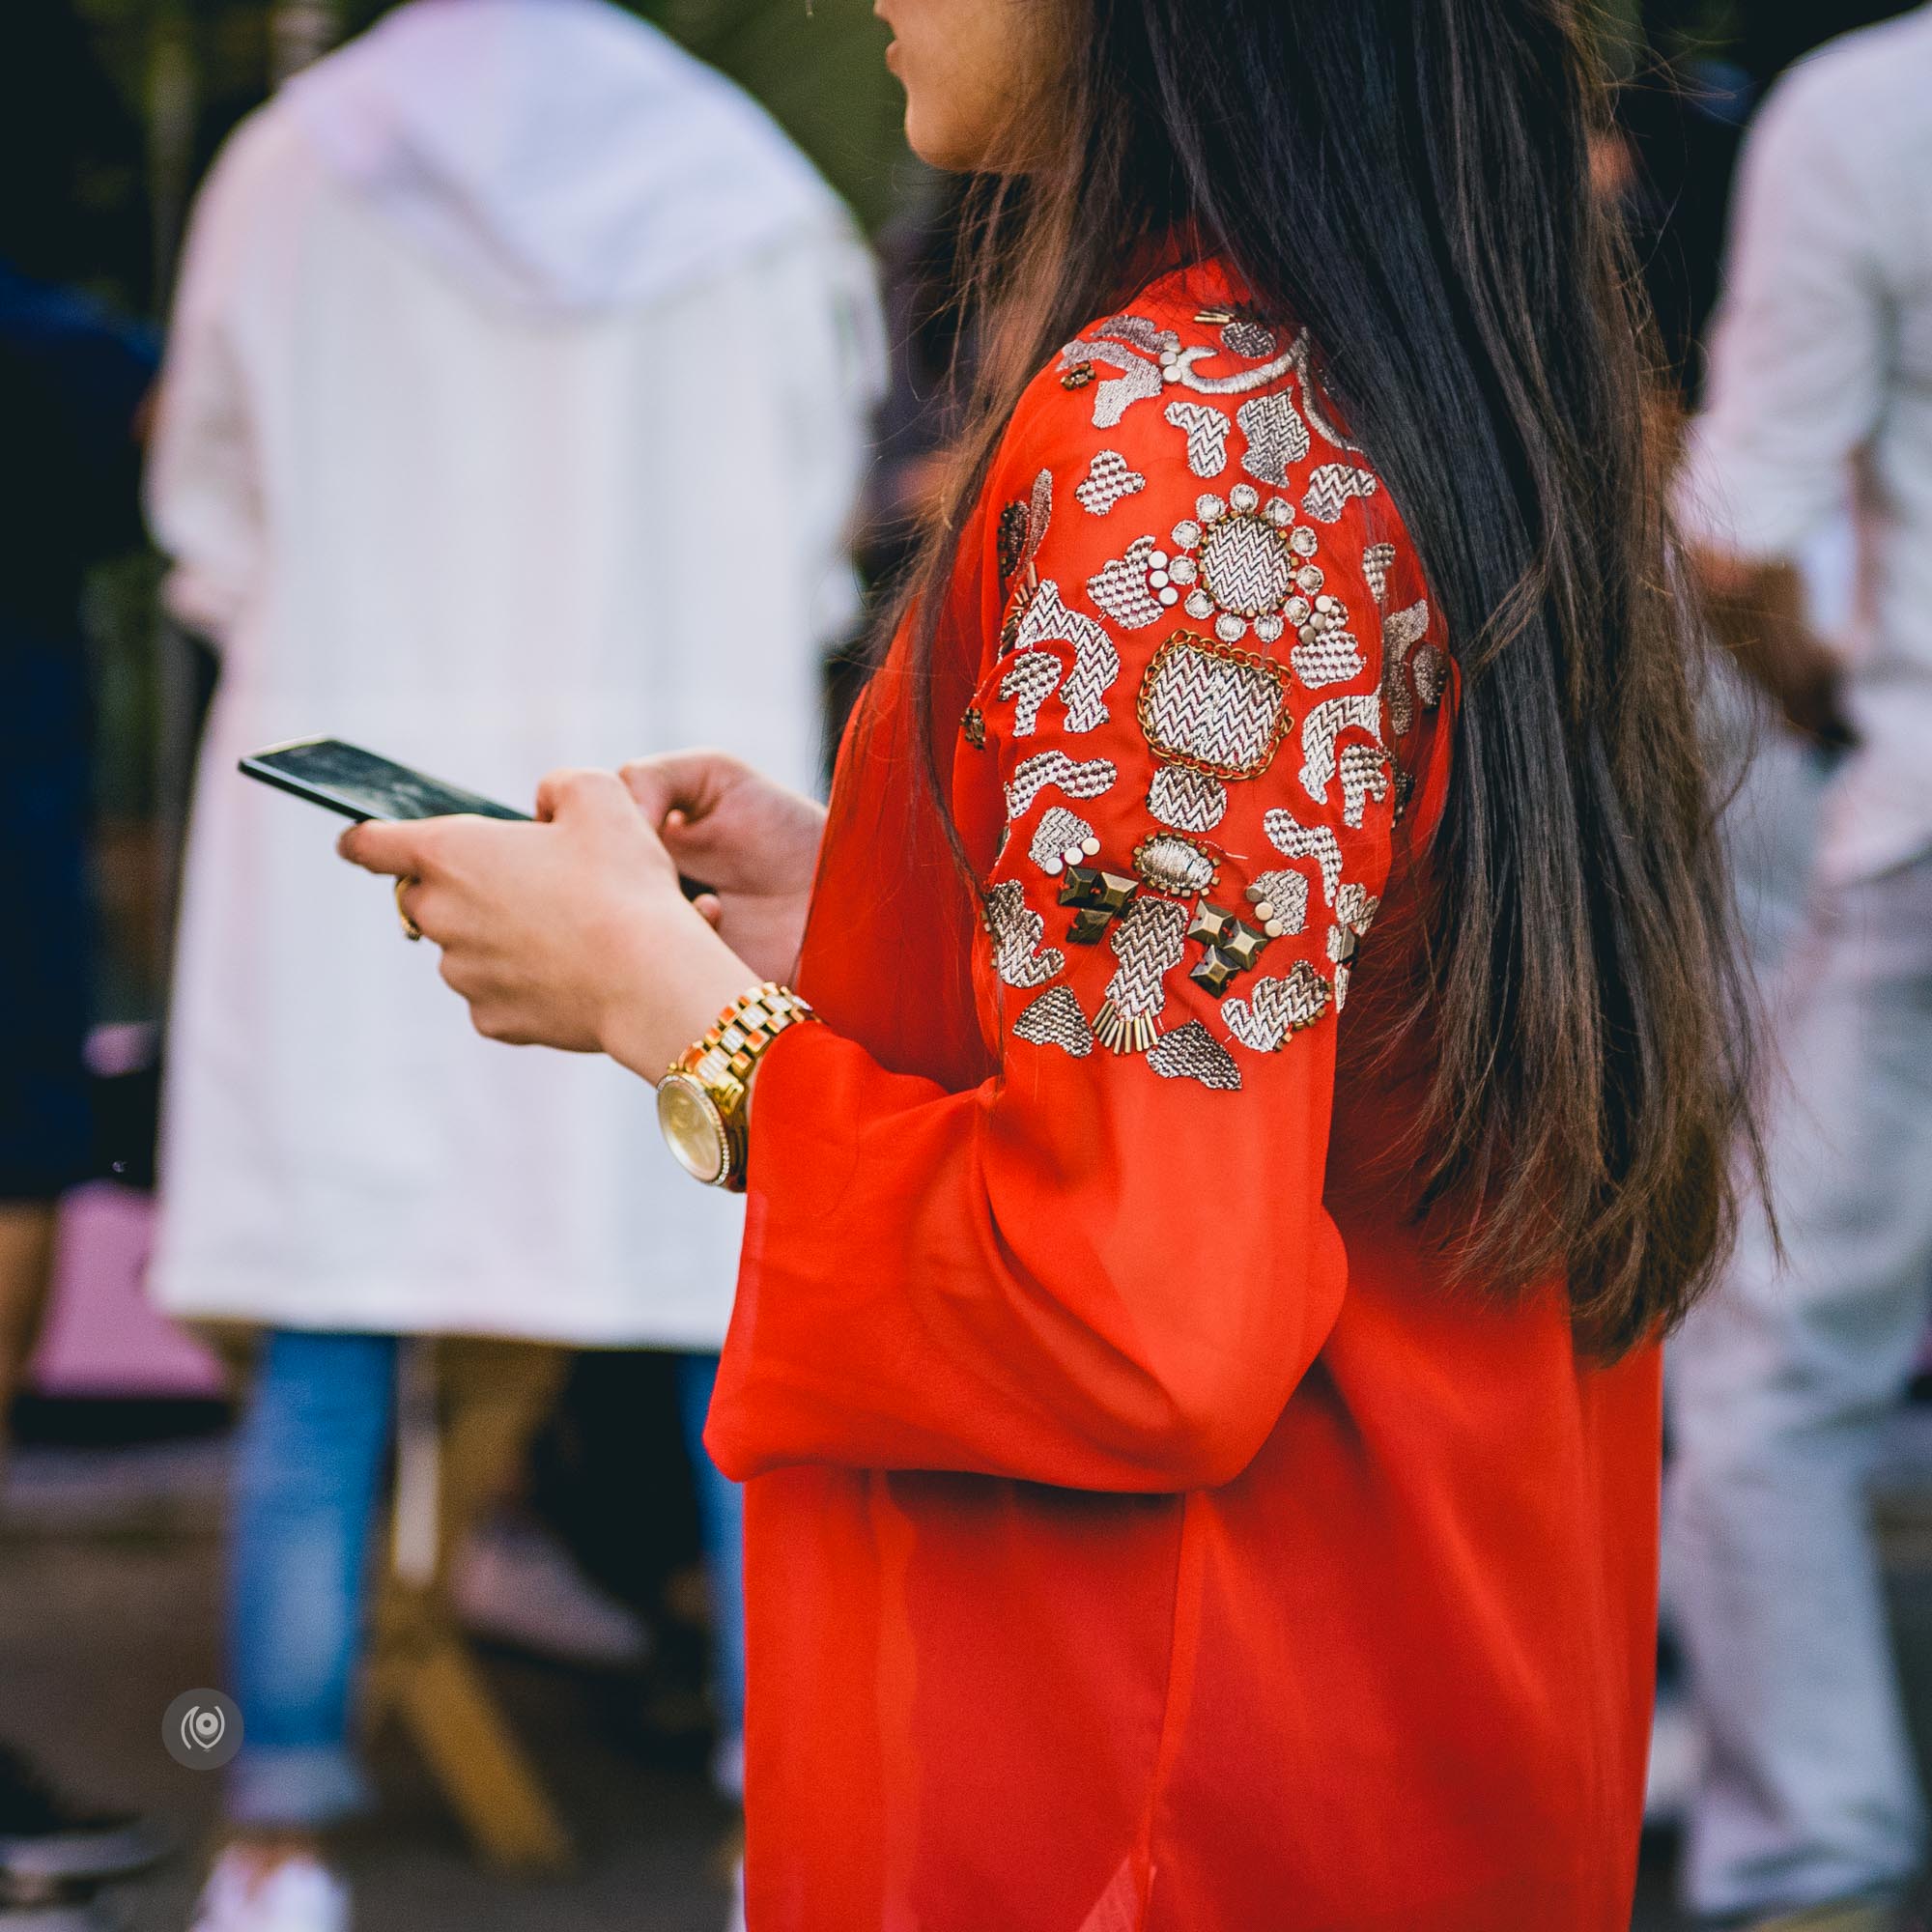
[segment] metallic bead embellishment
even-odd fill
[[[1123,556],[1111,560],[1088,582],[1087,591],[1094,606],[1127,629],[1141,630],[1159,620],[1165,608],[1157,590],[1151,587],[1151,558],[1157,554],[1152,536],[1142,536],[1133,542]]]
[[[1319,523],[1331,524],[1338,522],[1349,499],[1373,496],[1378,487],[1378,479],[1372,471],[1351,465],[1330,464],[1318,468],[1311,475],[1302,502],[1303,512]]]
[[[1059,876],[1067,865],[1079,865],[1085,858],[1098,855],[1100,844],[1088,821],[1062,807],[1053,806],[1046,809],[1036,827],[1029,848],[1031,860],[1048,876]]]
[[[1104,430],[1118,427],[1131,404],[1159,394],[1162,387],[1161,370],[1129,345],[1103,339],[1091,342],[1076,340],[1062,350],[1063,386],[1083,386],[1095,384],[1096,364],[1114,368],[1118,374],[1094,385],[1092,420],[1094,427]],[[1066,377],[1083,368],[1086,372],[1077,384],[1068,384]]]
[[[1346,631],[1316,632],[1309,640],[1298,645],[1291,652],[1291,663],[1298,679],[1306,688],[1317,689],[1350,680],[1367,668],[1354,636]]]
[[[968,707],[962,716],[961,732],[971,749],[983,750],[986,742],[986,731],[984,715],[978,705]]]
[[[1065,954],[1057,948],[1040,949],[1044,933],[1044,918],[1027,904],[1024,885],[1015,879],[998,882],[985,895],[984,922],[993,942],[995,969],[1003,982],[1022,989],[1038,986],[1059,975],[1065,966]]]
[[[1373,597],[1378,608],[1385,606],[1387,591],[1387,575],[1397,556],[1395,545],[1387,542],[1380,542],[1367,547],[1362,555],[1362,569]]]
[[[1151,890],[1174,897],[1192,897],[1211,890],[1219,870],[1215,858],[1192,840],[1173,833],[1155,833],[1143,839],[1134,852],[1133,867],[1141,881]]]
[[[1095,381],[1095,372],[1091,362],[1079,362],[1065,369],[1060,378],[1061,385],[1068,391],[1077,391],[1090,385]]]
[[[1037,475],[1031,490],[1028,514],[1028,530],[1020,560],[1022,569],[1034,561],[1046,538],[1052,518],[1054,491],[1051,469],[1043,467]]]
[[[1189,468],[1197,477],[1215,478],[1227,468],[1227,444],[1232,425],[1228,416],[1221,411],[1208,405],[1178,399],[1170,402],[1165,412],[1165,421],[1185,434]]]
[[[1288,674],[1283,666],[1179,631],[1163,644],[1147,668],[1139,693],[1138,713],[1147,742],[1160,758],[1224,779],[1248,779],[1265,771],[1292,721],[1287,707]]]
[[[1264,978],[1256,981],[1246,999],[1225,1000],[1220,1011],[1233,1036],[1251,1050],[1264,1053],[1279,1051],[1290,1035],[1316,1023],[1326,1009],[1330,996],[1329,984],[1306,960],[1296,959],[1284,979]]]
[[[1288,466],[1305,457],[1309,447],[1309,429],[1289,395],[1278,391],[1247,401],[1237,412],[1236,421],[1248,444],[1241,467],[1258,481],[1278,489],[1288,485]]]
[[[1188,766],[1162,766],[1151,782],[1147,808],[1156,820],[1178,830],[1202,834],[1212,831],[1223,819],[1229,803],[1226,788],[1217,779]]]
[[[1128,907],[1110,942],[1121,964],[1108,985],[1105,1002],[1093,1025],[1096,1037],[1114,1052],[1146,1051],[1158,1037],[1157,1019],[1165,1006],[1165,978],[1181,959],[1187,915],[1182,905],[1161,897],[1136,897]]]
[[[1332,829],[1325,825],[1302,826],[1287,810],[1276,809],[1264,813],[1264,830],[1271,844],[1287,858],[1315,860],[1320,867],[1325,902],[1333,906],[1341,884],[1342,853]]]
[[[1338,739],[1345,730],[1358,729],[1379,738],[1381,705],[1379,695],[1356,694],[1324,700],[1308,713],[1302,724],[1303,764],[1299,775],[1304,790],[1318,802],[1326,803],[1329,783],[1335,774]]]
[[[1446,653],[1432,645],[1424,645],[1415,654],[1411,668],[1418,695],[1425,708],[1434,709],[1439,702],[1449,681],[1450,661]]]
[[[1146,489],[1146,477],[1132,469],[1118,451],[1103,449],[1094,455],[1085,481],[1075,487],[1075,497],[1092,515],[1106,516],[1121,499]]]
[[[1029,523],[1028,506],[1024,501],[1014,500],[1007,504],[1000,513],[997,528],[997,552],[999,576],[1003,584],[1011,578],[1020,565],[1027,541]]]
[[[1301,872],[1277,867],[1258,874],[1245,890],[1245,895],[1269,938],[1300,933],[1306,926],[1309,881]]]
[[[1267,360],[1277,354],[1277,340],[1273,331],[1264,325],[1242,318],[1236,318],[1221,328],[1221,342],[1230,353],[1251,360]]]
[[[1204,956],[1192,969],[1189,977],[1218,998],[1236,977],[1252,969],[1269,943],[1268,935],[1223,909],[1205,902],[1199,906],[1187,929],[1187,938],[1204,946]]]
[[[1058,686],[1065,668],[1059,657],[1045,651],[1022,650],[1009,658],[998,691],[1001,697],[1017,699],[1011,733],[1016,737],[1031,735],[1036,731],[1039,711],[1045,700]]]
[[[1042,580],[1023,611],[1013,642],[1017,650],[1033,650],[1046,642],[1065,642],[1073,648],[1074,662],[1060,696],[1065,710],[1065,728],[1072,733],[1090,732],[1110,717],[1104,695],[1119,677],[1121,666],[1118,650],[1104,627],[1093,618],[1067,609],[1054,580]]]
[[[1191,1020],[1161,1038],[1148,1055],[1151,1067],[1164,1079],[1192,1079],[1214,1091],[1240,1091],[1241,1074],[1233,1058],[1199,1020]]]
[[[1428,603],[1423,600],[1403,611],[1390,613],[1382,623],[1382,639],[1384,653],[1383,688],[1390,732],[1397,737],[1406,736],[1414,723],[1408,657],[1426,632],[1430,618]]]
[[[1103,758],[1081,762],[1058,749],[1036,753],[1016,766],[1005,788],[1009,821],[1023,816],[1040,792],[1055,785],[1072,799],[1096,798],[1111,788],[1119,775],[1113,761]]]
[[[1023,1010],[1015,1020],[1012,1030],[1016,1037],[1031,1043],[1058,1045],[1074,1059],[1085,1059],[1094,1050],[1094,1034],[1073,993],[1065,986],[1049,988]]]
[[[1338,762],[1343,800],[1343,822],[1353,829],[1363,825],[1367,799],[1372,798],[1378,802],[1389,796],[1390,755],[1378,745],[1372,746],[1356,741],[1342,748]]]

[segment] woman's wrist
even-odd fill
[[[673,960],[657,959],[625,976],[610,1002],[600,1033],[600,1043],[606,1055],[655,1085],[677,1056],[702,1036],[727,1006],[759,983],[759,976],[695,914],[691,931],[679,936]]]

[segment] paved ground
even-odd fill
[[[180,1690],[219,1681],[213,1640],[217,1582],[218,1460],[208,1450],[43,1453],[20,1459],[0,1538],[0,1733],[32,1744],[64,1781],[163,1815],[185,1851],[152,1881],[120,1894],[111,1922],[130,1932],[182,1932],[212,1812],[213,1779],[178,1768],[159,1747],[158,1716]],[[730,1821],[697,1777],[650,1768],[637,1747],[635,1716],[621,1688],[531,1663],[497,1659],[490,1667],[506,1704],[582,1843],[582,1868],[571,1878],[539,1886],[496,1881],[474,1867],[420,1767],[393,1738],[377,1754],[384,1808],[345,1849],[358,1896],[358,1932],[717,1932],[725,1915],[722,1848]],[[1918,1716],[1932,1716],[1932,1514],[1909,1501],[1894,1511],[1888,1543],[1907,1681]],[[1650,1846],[1633,1932],[1682,1932],[1669,1905],[1669,1842]]]

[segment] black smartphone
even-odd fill
[[[242,758],[238,767],[245,775],[358,822],[413,820],[466,812],[501,820],[527,821],[530,815],[332,738],[317,738],[276,746]]]

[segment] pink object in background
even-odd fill
[[[45,1396],[221,1397],[227,1392],[220,1371],[210,1351],[153,1309],[141,1286],[152,1241],[153,1197],[108,1181],[76,1189],[65,1203],[52,1303],[30,1378],[32,1390]]]

